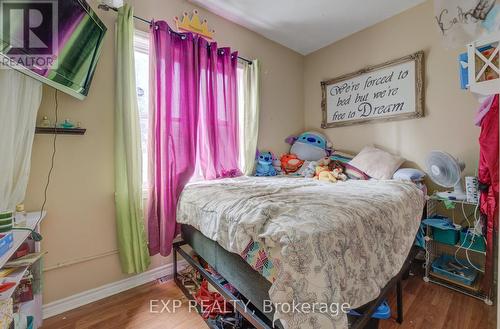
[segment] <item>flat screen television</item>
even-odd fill
[[[107,29],[85,0],[0,0],[0,58],[2,65],[7,65],[68,94],[83,100],[88,94],[102,46],[103,39]]]

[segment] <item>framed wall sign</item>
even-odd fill
[[[353,73],[347,74],[337,78],[321,82],[322,94],[322,109],[323,115],[322,128],[327,128],[367,123],[377,120],[398,120],[423,117],[424,113],[424,55],[423,50],[413,54],[378,65],[369,67]]]

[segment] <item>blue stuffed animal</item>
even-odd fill
[[[257,156],[257,163],[255,176],[276,176],[277,174],[275,169],[273,166],[274,155],[270,152],[259,152]]]
[[[295,154],[299,159],[309,161],[317,161],[329,155],[331,149],[331,145],[323,134],[316,132],[312,131],[308,131],[303,133],[298,136],[291,136],[286,139],[286,142],[292,145],[290,151],[291,154]]]

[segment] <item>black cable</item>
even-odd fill
[[[59,90],[55,89],[55,124],[54,126],[55,128],[53,140],[53,149],[51,159],[51,163],[47,178],[46,184],[44,190],[44,198],[40,212],[40,216],[39,217],[38,222],[42,219],[43,215],[43,213],[47,200],[47,195],[49,184],[50,186],[51,175],[54,168],[55,159],[56,153],[56,144],[58,133],[57,125],[58,123],[58,91]]]
[[[36,242],[38,242],[42,240],[43,239],[42,235],[37,232],[34,230],[30,228],[22,227],[13,227],[12,230],[20,230],[29,231],[31,232],[30,235],[32,239]]]

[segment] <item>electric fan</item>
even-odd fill
[[[461,185],[461,172],[465,169],[465,164],[459,161],[448,153],[440,151],[431,151],[425,160],[428,173],[430,177],[436,184],[446,188],[454,188],[454,191],[441,192],[435,193],[440,197],[453,200],[466,200],[466,195]]]

